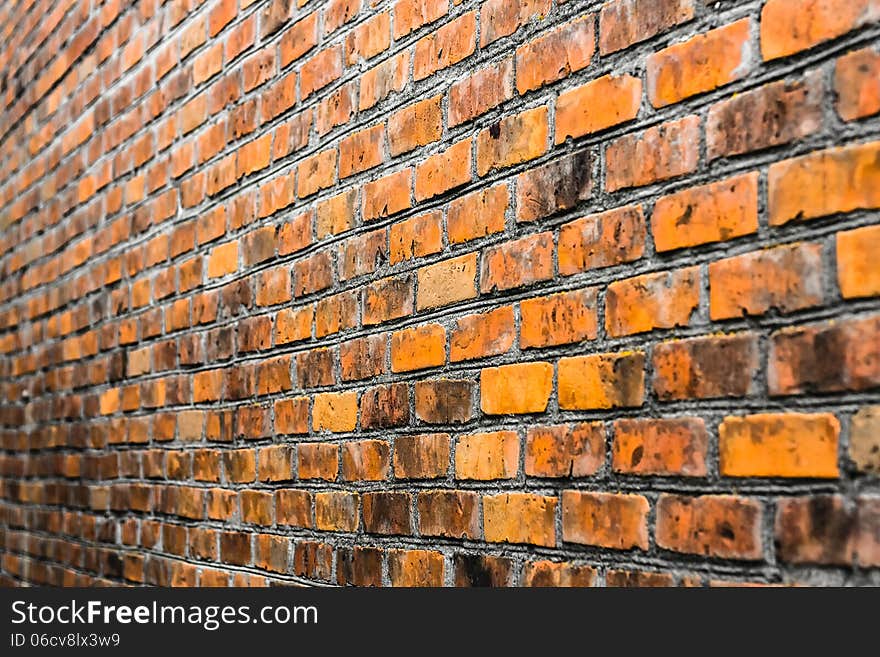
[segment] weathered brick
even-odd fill
[[[483,412],[491,415],[504,414],[539,413],[546,410],[553,387],[553,365],[545,362],[506,365],[483,369],[480,374],[481,406]]]
[[[655,346],[652,361],[654,373],[653,385],[655,393],[660,400],[667,401],[681,399],[704,399],[722,397],[742,397],[755,392],[755,378],[758,372],[760,358],[757,336],[749,333],[728,335],[710,336],[665,342]]]
[[[602,54],[607,54],[624,49],[632,45],[646,40],[670,28],[691,20],[695,14],[695,0],[613,0],[603,5],[600,15],[600,31],[599,46]]]
[[[665,251],[732,239],[755,233],[758,228],[758,174],[752,173],[690,189],[660,198],[655,205],[652,217],[652,228],[655,245],[658,251]]]
[[[649,504],[646,498],[640,495],[635,495],[570,491],[562,491],[562,533],[563,541],[624,550],[635,548],[646,550],[648,546],[648,521]]]
[[[761,527],[762,523],[762,508],[759,502],[746,498],[721,495],[707,495],[696,497],[662,494],[657,503],[657,517],[656,540],[660,547],[679,552],[731,559],[758,560],[762,553]]]
[[[713,320],[728,319],[745,315],[760,315],[772,309],[785,313],[819,305],[825,300],[822,287],[823,269],[821,247],[817,244],[795,243],[733,257],[711,263],[709,267],[709,306],[710,316]]]
[[[494,543],[524,543],[548,547],[556,546],[555,518],[558,498],[528,493],[506,493],[483,496],[484,533],[486,541]]]
[[[558,384],[559,406],[563,409],[602,409],[622,407],[638,407],[644,403],[644,364],[645,358],[643,352],[624,352],[617,354],[596,354],[591,356],[562,358],[558,364]]]
[[[689,116],[677,121],[668,122],[641,132],[616,139],[606,147],[606,190],[611,192],[630,187],[639,187],[670,179],[695,171],[698,164],[700,136],[700,119],[696,116]]]
[[[628,206],[622,208],[582,218],[563,225],[559,232],[558,253],[558,261],[559,273],[566,276],[596,268],[601,268],[638,260],[644,254],[646,229],[644,215],[641,206]]]
[[[530,476],[545,477],[585,477],[598,473],[605,461],[605,432],[601,423],[581,423],[573,425],[542,426],[529,428],[526,439],[525,458],[525,473]]]
[[[704,421],[699,418],[666,418],[660,419],[618,420],[614,422],[614,431],[612,458],[613,469],[617,472],[646,475],[658,475],[705,476],[707,472],[706,460],[709,438]]]
[[[803,139],[819,131],[823,124],[822,111],[823,83],[818,72],[808,74],[803,80],[778,81],[715,104],[709,111],[706,128],[707,156],[711,159],[747,153]]]

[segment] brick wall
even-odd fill
[[[452,0],[24,0],[1,8],[0,99],[0,583],[258,585],[279,582],[403,585],[699,585],[737,583],[880,584],[880,157],[880,3],[876,0]]]

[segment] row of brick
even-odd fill
[[[98,454],[47,454],[24,459],[10,455],[0,458],[0,473],[9,476],[56,476],[84,480],[112,480],[120,477],[237,484],[260,482],[275,483],[296,479],[351,482],[448,478],[451,469],[456,480],[485,481],[515,479],[520,475],[545,478],[592,477],[606,469],[606,436],[610,436],[611,454],[610,470],[619,475],[706,477],[710,470],[710,429],[718,434],[719,475],[730,477],[784,477],[835,478],[839,475],[840,421],[830,413],[789,413],[728,416],[714,427],[701,418],[689,416],[616,420],[606,426],[600,422],[534,426],[526,429],[524,442],[516,430],[481,431],[452,437],[448,432],[398,436],[394,441],[370,439],[329,442],[283,443],[260,447],[178,449],[160,448]],[[879,409],[868,406],[849,419],[848,457],[858,470],[868,473],[880,470],[875,450]],[[185,428],[200,441],[204,411],[185,411],[179,415],[180,438],[186,441]],[[40,482],[20,482],[21,491],[42,488]],[[153,484],[143,484],[139,490],[148,497]]]
[[[242,522],[264,526],[281,525],[335,532],[357,532],[362,522],[365,533],[394,536],[416,535],[458,539],[482,539],[489,543],[519,543],[553,548],[567,543],[613,550],[650,550],[653,543],[659,549],[723,559],[762,560],[766,546],[763,536],[764,514],[768,512],[761,499],[729,495],[688,496],[661,492],[654,503],[641,494],[565,490],[556,495],[521,492],[483,494],[458,490],[428,490],[417,493],[387,491],[358,493],[345,491],[312,492],[286,489],[274,493],[251,490],[241,492]],[[858,564],[868,567],[880,565],[880,498],[866,496],[851,500],[835,495],[777,498],[775,505],[775,547],[780,558],[791,563]],[[240,531],[193,528],[212,549],[221,548],[212,558],[235,565],[252,565],[252,533]],[[177,545],[179,555],[211,559],[211,554],[192,553],[197,544],[186,539],[162,541],[168,531],[184,538],[187,527],[145,519],[141,525],[141,545],[147,549]],[[228,498],[236,493],[218,489],[206,495],[218,499],[216,520],[228,518]],[[839,534],[832,544],[824,540],[829,530]]]
[[[9,546],[24,554],[52,558],[57,564],[5,552],[2,563],[4,571],[36,583],[60,586],[90,586],[114,583],[108,578],[121,579],[133,584],[160,586],[262,586],[283,584],[285,580],[271,579],[276,574],[291,575],[340,585],[373,586],[442,586],[449,571],[455,586],[606,586],[610,587],[657,586],[728,586],[736,582],[691,573],[611,567],[602,568],[579,562],[563,562],[539,559],[518,560],[509,556],[478,554],[454,551],[449,559],[442,551],[362,546],[340,547],[314,540],[293,540],[273,535],[257,534],[253,565],[269,575],[225,570],[220,566],[186,562],[152,553],[119,552],[106,548],[83,550],[75,546],[70,557],[71,545],[39,536],[10,532]],[[189,529],[194,552],[206,555],[205,559],[215,559],[220,551],[209,541],[217,541],[213,530]],[[168,529],[165,542],[171,545],[167,554],[183,553],[177,546],[185,535],[178,527],[165,525]],[[123,543],[135,546],[135,539],[123,531]],[[75,569],[60,564],[80,567]]]

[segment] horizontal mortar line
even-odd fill
[[[699,477],[624,474],[613,471],[607,463],[603,474],[580,477],[557,478],[520,475],[520,479],[481,481],[447,477],[429,480],[392,479],[371,481],[355,481],[301,480],[295,479],[268,483],[257,478],[252,482],[214,482],[190,480],[124,477],[113,479],[70,479],[59,476],[49,477],[27,476],[12,480],[19,484],[32,484],[73,488],[112,488],[139,485],[157,489],[195,489],[205,492],[217,489],[237,493],[254,491],[273,494],[279,491],[303,491],[313,493],[355,493],[361,495],[380,492],[408,493],[417,496],[422,493],[448,491],[479,494],[483,497],[514,492],[524,492],[556,497],[567,491],[578,492],[622,492],[640,494],[655,503],[663,495],[672,494],[693,496],[743,494],[768,504],[782,497],[812,494],[840,494],[851,497],[870,496],[879,490],[876,484],[853,490],[847,488],[858,479],[808,479],[804,478],[707,476]],[[148,512],[129,509],[105,509],[115,513],[133,513],[139,517],[146,515],[175,519],[178,523],[196,520],[159,509],[159,501],[153,501]],[[197,520],[206,523],[219,522],[224,524],[230,521],[212,520],[206,516]],[[44,507],[64,507],[64,502],[44,503]],[[273,522],[268,526],[285,525]],[[219,450],[226,453],[236,450]]]

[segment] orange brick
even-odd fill
[[[641,206],[629,206],[575,220],[562,226],[559,233],[558,254],[559,273],[566,276],[589,270],[612,266],[639,259],[644,253],[646,227],[644,215]]]
[[[880,296],[880,268],[873,259],[880,251],[880,226],[875,225],[838,233],[836,237],[836,253],[838,280],[841,295],[846,298]]]
[[[709,301],[710,317],[714,320],[761,314],[773,309],[786,313],[822,304],[824,297],[822,286],[823,268],[820,245],[797,243],[733,257],[710,264],[709,269],[710,297]]]
[[[558,498],[527,493],[508,493],[504,494],[483,496],[484,529],[485,540],[494,543],[524,543],[553,548],[556,544],[555,520]]]
[[[506,414],[539,413],[546,410],[553,387],[553,366],[549,363],[538,362],[514,364],[484,369],[480,372],[481,406],[483,412],[491,415]]]
[[[730,239],[757,232],[758,180],[757,174],[746,174],[736,178],[691,189],[659,199],[655,205],[652,222],[655,244],[659,251],[663,251]]]
[[[453,244],[460,243],[503,231],[505,224],[505,215],[509,202],[509,195],[506,185],[496,185],[496,186],[457,198],[451,202],[447,215],[447,229],[449,241]]]
[[[471,139],[469,138],[454,144],[446,149],[428,157],[416,167],[414,192],[417,201],[423,201],[470,182],[472,178],[471,169]]]
[[[331,235],[335,235],[350,229],[354,227],[357,202],[357,190],[349,190],[318,203],[316,209],[316,233],[318,240]]]
[[[480,46],[484,47],[501,38],[514,33],[520,26],[525,24],[532,19],[545,16],[550,12],[551,6],[550,0],[489,0],[482,5],[480,18],[481,28]]]
[[[839,421],[831,414],[789,414],[763,414],[740,417],[726,417],[719,427],[719,444],[720,472],[723,476],[744,477],[790,477],[835,478],[839,476],[838,461]]]
[[[649,56],[647,62],[648,95],[653,107],[661,107],[678,102],[688,97],[713,90],[748,75],[751,67],[750,38],[751,22],[748,18],[698,35],[685,42],[673,45]]]
[[[700,117],[689,116],[682,119],[662,124],[639,133],[623,136],[611,142],[606,148],[606,177],[605,188],[609,192],[631,187],[638,187],[673,178],[695,171],[699,160],[700,128]]]
[[[837,112],[844,121],[853,121],[880,113],[880,54],[871,47],[849,53],[838,59],[836,64],[834,88],[837,96]]]
[[[328,430],[332,432],[344,432],[353,431],[357,424],[357,392],[345,392],[343,393],[322,393],[315,396],[312,414],[312,426],[314,431]]]
[[[581,86],[565,91],[558,96],[556,107],[555,130],[555,140],[557,144],[564,142],[568,137],[578,137],[600,131],[636,118],[641,103],[642,91],[642,84],[640,79],[627,75],[606,75]]]
[[[844,34],[866,23],[877,19],[878,9],[875,0],[853,0],[842,2],[835,0],[769,0],[763,7],[761,15],[761,50],[765,61],[793,54]],[[791,28],[798,25],[798,29]]]
[[[690,268],[644,275],[615,282],[608,286],[606,293],[605,327],[610,336],[617,337],[658,329],[666,329],[689,325],[692,316],[699,307],[700,291],[700,274],[698,266]]]
[[[605,433],[602,423],[579,423],[581,424],[530,427],[527,434],[525,460],[525,472],[527,476],[548,477],[584,477],[596,474],[602,467],[605,461]]]
[[[522,349],[537,347],[546,347],[595,339],[597,335],[597,288],[587,289],[563,293],[522,301],[520,305],[521,323],[520,345]]]
[[[448,67],[466,58],[474,52],[476,45],[476,12],[472,11],[461,16],[439,28],[418,41],[415,46],[413,62],[413,75],[415,80],[420,80],[429,76],[437,71]]]
[[[275,344],[280,345],[311,338],[312,332],[312,323],[314,314],[312,305],[299,308],[285,308],[278,311],[275,323]]]
[[[860,209],[874,209],[880,207],[880,167],[877,163],[880,152],[880,141],[819,151],[803,156],[771,164],[768,177],[768,188],[769,220],[771,225],[778,226],[793,220],[807,220]]]
[[[392,333],[391,340],[391,366],[393,372],[402,372],[428,368],[443,365],[446,359],[446,330],[439,324],[429,324],[423,326],[406,329]]]
[[[589,15],[562,26],[516,49],[516,85],[520,95],[560,79],[589,65],[595,48],[594,37],[595,23],[593,15]]]
[[[339,178],[344,178],[377,166],[383,162],[382,146],[385,140],[385,131],[383,123],[360,131],[344,139],[339,144]]]
[[[390,253],[390,261],[392,265],[403,261],[440,252],[442,248],[442,216],[440,212],[431,212],[396,223],[391,226],[389,235]]]
[[[476,144],[477,171],[481,177],[493,169],[505,168],[538,157],[547,151],[548,131],[548,109],[544,105],[512,116],[505,117],[491,127],[483,130],[478,134]]]
[[[520,439],[515,431],[500,431],[498,432],[473,434],[461,437],[457,440],[455,455],[455,479],[489,480],[515,478],[518,470],[520,447]]]
[[[647,518],[650,506],[647,499],[640,495],[601,493],[573,491],[562,491],[562,531],[563,541],[623,550],[638,548],[644,550],[648,550],[648,523]]]
[[[363,212],[364,221],[368,221],[391,215],[411,207],[412,168],[408,168],[401,171],[390,174],[364,185]]]
[[[297,166],[297,183],[296,192],[298,197],[303,198],[311,195],[334,184],[336,176],[337,158],[337,151],[333,149],[328,149],[306,159]]]
[[[637,407],[642,405],[644,400],[644,354],[640,352],[625,352],[616,354],[597,354],[581,357],[562,358],[558,365],[558,383],[559,407],[564,410],[587,409],[604,409],[622,407]]]
[[[394,38],[398,39],[426,24],[431,23],[446,15],[449,8],[448,2],[441,0],[398,0],[394,5]]]
[[[412,150],[440,139],[442,130],[442,113],[441,106],[442,96],[436,96],[412,104],[390,115],[388,119],[388,136],[389,148],[392,155],[398,155]]]

